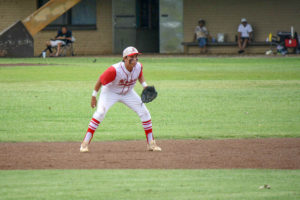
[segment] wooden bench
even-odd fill
[[[226,46],[238,46],[238,43],[236,42],[230,42],[216,43],[218,42],[214,43],[208,42],[207,45],[207,47],[217,47],[221,46],[219,47]],[[189,51],[189,47],[193,47],[198,46],[200,45],[196,42],[184,42],[180,43],[184,46],[184,53],[188,53]],[[247,45],[249,46],[269,46],[272,44],[269,42],[252,42]]]

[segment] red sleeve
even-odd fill
[[[141,69],[138,79],[139,77],[140,79],[143,74],[143,67],[141,63]]]
[[[105,85],[115,80],[116,74],[116,69],[112,66],[110,67],[106,70],[103,73],[100,77],[101,84],[104,85]]]

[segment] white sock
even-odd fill
[[[85,137],[84,140],[84,141],[89,143],[89,141],[90,141],[92,137],[92,133],[88,132]]]

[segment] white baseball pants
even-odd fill
[[[55,47],[58,46],[59,43],[61,43],[61,45],[65,45],[66,43],[64,41],[60,40],[50,40],[50,43],[51,47]]]
[[[124,95],[117,94],[103,88],[105,90],[101,90],[100,97],[98,101],[97,108],[96,112],[94,113],[93,118],[94,118],[101,122],[104,120],[106,114],[112,105],[113,105],[117,102],[120,102],[124,104],[137,113],[143,123],[144,122],[150,120],[151,118],[150,114],[144,103],[143,104],[140,97],[133,89],[126,94]]]

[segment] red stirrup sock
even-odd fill
[[[100,122],[94,118],[92,118],[89,124],[89,126],[83,141],[90,143],[93,137],[93,135],[98,126],[99,126]]]
[[[152,123],[151,118],[150,120],[143,122],[142,122],[144,130],[145,130],[145,132],[148,144],[150,143],[150,141],[154,140],[153,134],[152,131]]]

